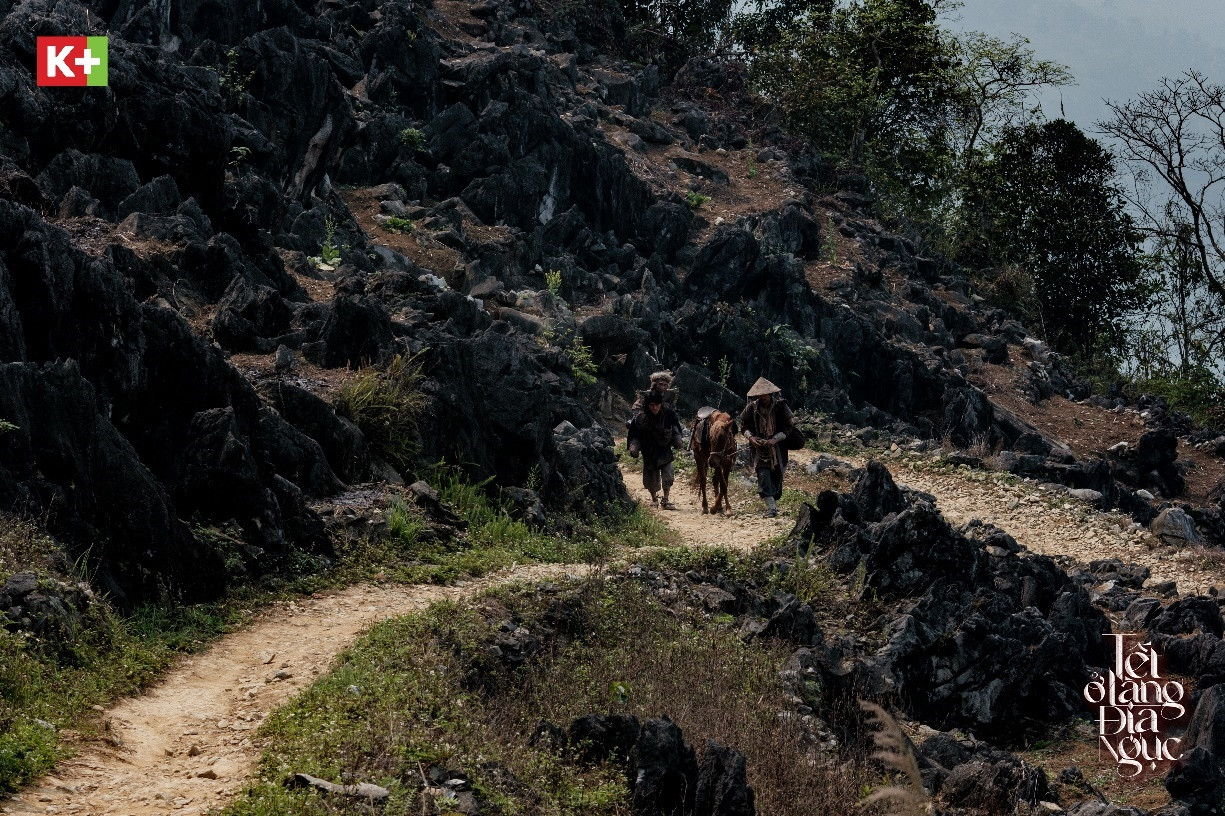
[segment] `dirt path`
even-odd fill
[[[1,813],[122,814],[126,816],[172,813],[199,814],[225,805],[253,774],[263,746],[253,733],[267,715],[329,668],[335,656],[379,620],[419,610],[438,600],[463,598],[498,583],[585,573],[589,568],[579,565],[540,565],[513,569],[451,587],[412,585],[365,585],[263,609],[246,628],[226,637],[209,650],[188,659],[144,695],[123,702],[106,714],[109,735],[116,744],[87,743],[76,757],[60,763],[52,773],[10,800],[0,802]]]
[[[730,516],[702,515],[700,495],[693,485],[689,474],[678,474],[669,497],[678,509],[666,510],[650,507],[650,494],[642,486],[641,472],[628,470],[623,465],[622,474],[631,495],[678,533],[684,545],[696,547],[723,547],[739,551],[751,550],[763,541],[789,531],[794,524],[794,518],[785,514],[771,520],[758,515],[763,506],[755,494],[748,494],[734,484],[729,492],[733,497],[733,512]],[[739,476],[734,471],[730,480],[734,483]],[[708,498],[714,497],[708,487]]]
[[[1117,514],[1099,512],[1080,501],[1041,490],[1037,484],[1020,482],[977,471],[945,473],[896,461],[885,462],[897,482],[936,496],[938,509],[955,527],[976,518],[1007,531],[1021,544],[1036,553],[1054,556],[1065,555],[1082,564],[1111,557],[1149,567],[1152,582],[1175,580],[1180,592],[1204,593],[1211,586],[1225,586],[1221,572],[1199,561],[1194,553],[1163,548],[1148,531],[1132,529],[1131,519]]]

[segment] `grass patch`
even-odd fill
[[[417,421],[428,400],[420,388],[424,378],[419,359],[415,356],[396,355],[384,370],[370,366],[364,367],[340,389],[336,405],[338,413],[353,421],[363,433],[372,452],[402,471],[410,466],[416,452]]]
[[[261,732],[273,745],[264,755],[258,780],[225,812],[230,816],[262,816],[273,813],[322,814],[349,812],[351,804],[282,786],[289,773],[304,772],[334,780],[369,781],[391,790],[386,814],[448,813],[445,803],[423,792],[421,782],[434,768],[464,775],[487,814],[624,814],[631,810],[622,770],[603,765],[586,770],[528,741],[541,717],[566,726],[576,716],[597,712],[629,712],[643,719],[668,714],[699,750],[712,738],[745,753],[760,812],[776,814],[849,813],[860,785],[847,772],[820,767],[801,745],[798,722],[778,715],[787,705],[777,669],[790,650],[783,646],[748,645],[724,627],[672,615],[636,584],[593,581],[556,591],[505,587],[471,604],[438,604],[425,613],[380,624],[341,658],[335,670],[266,722]],[[516,625],[544,635],[546,623],[566,634],[546,642],[522,668],[512,671],[490,657],[489,644]]]
[[[425,480],[435,488],[442,503],[451,509],[468,527],[458,535],[440,534],[438,527],[427,520],[420,509],[393,494],[382,509],[385,526],[372,534],[343,536],[336,541],[337,561],[328,571],[300,577],[288,586],[295,592],[314,592],[324,588],[369,580],[390,580],[407,583],[449,583],[466,576],[477,577],[518,564],[539,563],[604,563],[616,550],[666,546],[676,541],[677,535],[655,516],[640,507],[621,515],[607,516],[589,524],[572,519],[552,531],[537,529],[515,517],[511,503],[490,492],[491,482],[470,483],[458,469],[440,462],[425,473]]]
[[[56,565],[64,567],[62,554],[53,540],[41,532],[35,524],[12,514],[0,512],[0,585],[16,572],[38,570],[49,571]]]
[[[386,231],[398,234],[407,234],[415,231],[415,225],[413,221],[406,218],[395,216],[391,216],[382,221],[382,227]]]
[[[700,209],[711,200],[710,196],[705,195],[694,191],[690,191],[685,194],[685,200],[688,205],[694,209]]]
[[[0,792],[13,790],[49,770],[67,751],[58,738],[65,727],[92,734],[98,730],[97,716],[92,708],[141,691],[184,654],[195,652],[245,619],[242,610],[236,604],[195,606],[176,610],[144,607],[128,618],[119,615],[104,603],[96,604],[83,622],[73,643],[46,643],[25,634],[0,630]]]
[[[721,547],[704,547],[674,546],[648,553],[640,562],[648,568],[667,571],[684,572],[722,573],[734,578],[754,578],[757,571],[756,566],[750,560],[729,549]]]

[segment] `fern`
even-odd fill
[[[897,774],[893,785],[875,791],[859,802],[860,808],[883,802],[887,803],[886,816],[916,816],[933,813],[932,805],[923,787],[920,771],[909,741],[894,718],[878,705],[861,699],[858,704],[868,714],[868,723],[877,728],[873,738],[877,751],[871,755],[883,764],[887,771]]]

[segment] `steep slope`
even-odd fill
[[[0,348],[4,355],[0,415],[18,428],[0,438],[0,502],[47,518],[55,534],[88,557],[105,588],[122,601],[216,596],[226,584],[221,554],[190,525],[228,525],[242,532],[238,558],[251,574],[277,569],[301,549],[327,555],[329,544],[310,502],[390,471],[329,400],[349,368],[415,353],[423,364],[428,407],[418,427],[421,459],[462,462],[472,477],[507,486],[533,483],[551,510],[583,514],[623,505],[629,500],[612,455],[610,432],[651,370],[674,367],[686,412],[706,402],[732,407],[760,374],[782,385],[794,407],[909,440],[934,439],[999,454],[996,466],[1012,473],[1100,493],[1099,504],[1147,523],[1186,489],[1177,453],[1210,440],[1154,405],[1128,451],[1081,445],[1032,410],[1032,400],[1062,405],[1080,422],[1088,390],[1023,326],[973,296],[963,273],[871,219],[862,179],[827,166],[742,109],[744,79],[735,67],[696,59],[673,78],[598,54],[576,36],[573,20],[513,3],[378,4],[201,3],[168,15],[128,3],[28,1],[6,7],[0,25],[0,154]],[[34,86],[34,37],[67,31],[111,33],[111,86],[84,92]],[[1219,457],[1205,450],[1193,494],[1200,533],[1218,541],[1225,529],[1213,483]],[[600,379],[588,384],[587,349]]]

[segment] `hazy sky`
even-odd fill
[[[1061,100],[1065,114],[1087,131],[1096,130],[1093,123],[1108,116],[1102,97],[1124,102],[1140,92],[1155,88],[1162,76],[1175,76],[1192,67],[1225,85],[1225,0],[985,0],[968,0],[945,21],[949,28],[980,31],[1003,38],[1014,32],[1026,36],[1038,56],[1067,65],[1078,84],[1041,98],[1047,117],[1059,117]]]

